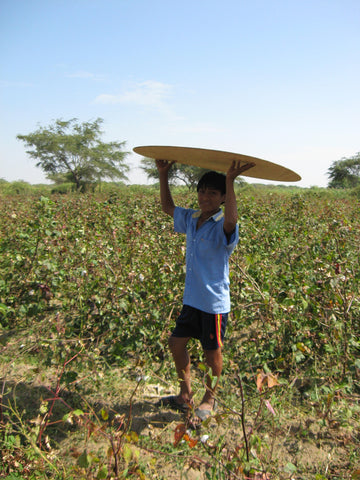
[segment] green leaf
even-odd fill
[[[39,410],[41,414],[46,414],[48,411],[48,403],[44,402],[42,402],[40,406],[40,409]]]
[[[109,419],[109,415],[107,411],[103,408],[102,408],[100,412],[101,416],[104,421],[107,421]]]
[[[207,372],[207,368],[205,364],[201,363],[199,363],[198,366],[198,368],[202,371],[206,373]]]
[[[11,473],[11,474],[6,476],[5,479],[6,480],[26,480],[25,477],[22,476],[17,473]]]
[[[297,467],[293,464],[290,462],[289,462],[285,465],[284,470],[285,472],[291,474],[295,473],[297,471]]]
[[[123,457],[126,464],[129,464],[132,459],[133,455],[131,447],[127,444],[125,444],[123,448]]]
[[[5,305],[1,303],[0,304],[0,314],[6,315],[10,309]]]
[[[211,388],[214,389],[218,381],[218,377],[217,376],[213,376],[211,379]]]
[[[87,468],[91,465],[92,461],[91,456],[88,454],[86,448],[84,451],[79,457],[77,461],[77,464],[82,468]]]
[[[76,416],[80,416],[84,415],[84,412],[80,409],[76,409],[71,413]]]
[[[99,470],[96,477],[98,480],[102,480],[106,479],[108,474],[108,470],[106,466],[104,464]]]

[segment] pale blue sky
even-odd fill
[[[355,155],[360,149],[360,96],[359,89],[360,67],[360,0],[186,0],[178,1],[164,0],[0,0],[0,89],[0,177],[10,181],[22,179],[32,183],[43,182],[45,177],[26,154],[24,144],[16,139],[16,134],[26,134],[59,118],[86,121],[100,117],[104,119],[104,141],[125,141],[128,152],[138,145],[174,145],[220,149],[259,157],[291,168],[302,176],[299,186],[327,186],[327,170],[334,160]],[[139,167],[140,156],[133,154],[127,158],[132,168],[129,176],[132,183],[142,183],[146,180]]]

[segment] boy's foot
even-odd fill
[[[184,402],[184,401],[181,397],[173,395],[165,397],[164,397],[157,402],[156,406],[163,407],[161,406],[166,406],[175,410],[185,413],[191,408],[190,403],[191,402]]]
[[[216,404],[215,399],[213,399],[209,401],[202,401],[202,402],[196,410],[201,410],[210,411],[210,412],[216,409]]]
[[[205,402],[201,404],[198,408],[196,408],[194,412],[195,414],[194,418],[191,421],[191,427],[195,429],[199,428],[204,421],[211,417],[213,413],[216,409],[216,402],[214,401],[212,402]]]

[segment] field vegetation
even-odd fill
[[[232,309],[224,350],[224,374],[221,380],[216,414],[197,431],[189,431],[183,414],[155,406],[160,397],[177,391],[177,380],[166,342],[181,307],[184,277],[185,237],[173,233],[171,220],[161,213],[158,188],[104,184],[100,192],[53,194],[49,186],[29,187],[28,185],[0,184],[0,479],[170,479],[347,480],[360,478],[360,264],[360,223],[359,192],[355,190],[304,189],[257,186],[238,187],[240,242],[231,259]],[[196,401],[200,400],[207,371],[197,342],[191,344]],[[195,207],[197,197],[185,186],[173,189],[177,205]]]

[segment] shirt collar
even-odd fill
[[[224,214],[223,210],[221,209],[212,216],[207,219],[207,220],[212,219],[217,222],[218,221],[223,218]],[[193,213],[192,218],[199,218],[201,215],[201,210],[197,210]]]

